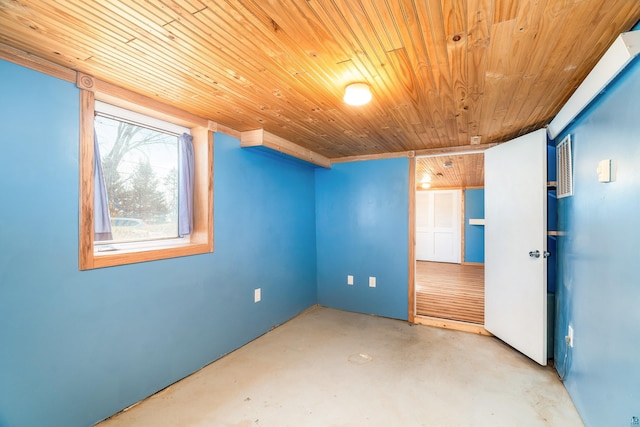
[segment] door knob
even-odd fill
[[[536,251],[531,251],[529,252],[529,256],[532,258],[539,258],[540,256],[540,251],[538,250],[534,250]]]
[[[548,251],[544,251],[543,256],[545,258],[549,258],[551,255],[552,254]]]

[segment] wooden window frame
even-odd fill
[[[213,252],[213,132],[215,124],[184,111],[149,98],[112,85],[78,72],[76,84],[80,89],[80,156],[79,239],[79,270],[85,270],[179,257]],[[94,125],[95,103],[97,99],[133,111],[190,128],[193,139],[195,157],[194,216],[194,226],[189,243],[134,251],[123,251],[94,253]]]

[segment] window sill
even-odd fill
[[[137,250],[129,249],[101,252],[96,252],[92,258],[93,264],[90,268],[100,268],[128,264],[144,262],[164,259],[194,255],[213,252],[212,245],[205,243],[186,243],[188,244],[175,245],[160,248],[156,247],[148,250]]]
[[[94,244],[94,256],[99,256],[117,253],[131,253],[155,250],[160,250],[184,247],[191,244],[190,235],[183,238],[173,238],[144,241],[137,241],[109,243],[99,242]]]

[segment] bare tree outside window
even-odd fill
[[[135,241],[178,237],[177,175],[178,155],[178,140],[176,135],[99,115],[95,119],[95,129],[100,147],[102,165],[107,189],[114,242]]]

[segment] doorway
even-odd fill
[[[415,193],[414,213],[415,223],[415,239],[414,318],[417,323],[426,323],[449,327],[462,323],[483,331],[484,317],[484,238],[483,221],[484,153],[460,153],[416,158],[414,171]],[[447,256],[442,256],[442,252],[447,252]],[[456,245],[451,244],[453,237]],[[436,238],[441,242],[436,245]]]
[[[484,265],[469,265],[422,261],[416,261],[416,315],[449,320],[467,322],[480,325],[484,325]]]

